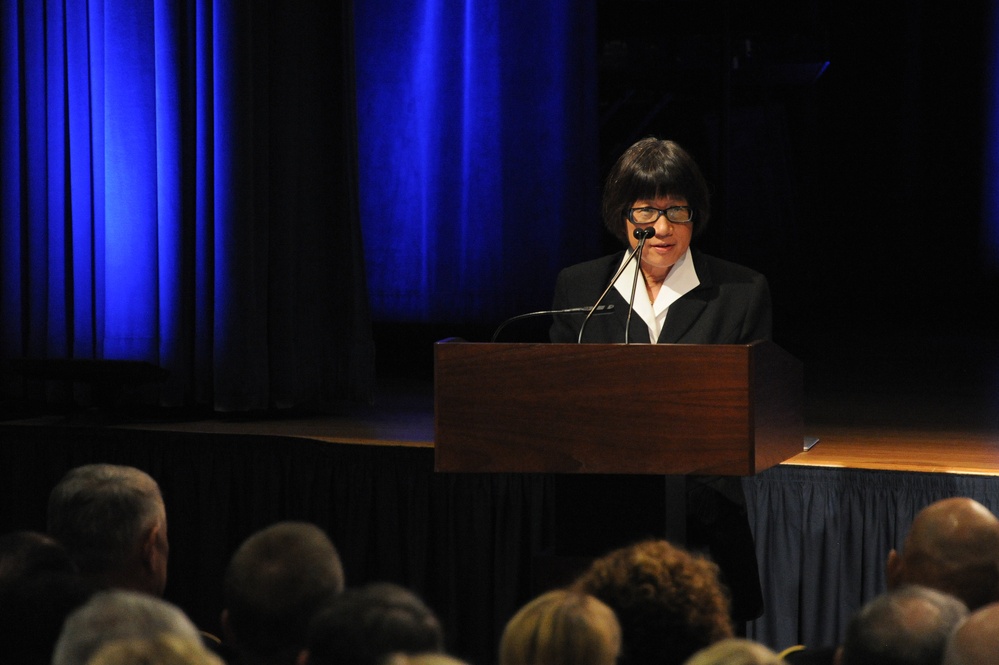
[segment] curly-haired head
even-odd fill
[[[733,635],[729,615],[729,599],[718,578],[718,568],[713,562],[662,540],[650,540],[616,550],[595,561],[588,570],[574,582],[572,589],[593,595],[608,605],[616,614],[622,628],[622,651],[619,663],[623,665],[643,663],[681,664],[697,650]]]

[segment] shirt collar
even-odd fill
[[[689,247],[682,257],[675,263],[661,286],[655,302],[651,303],[648,299],[644,281],[639,276],[639,282],[635,290],[634,313],[642,318],[649,328],[651,341],[657,340],[670,305],[687,293],[697,287],[700,283]],[[629,259],[630,253],[626,252],[622,262],[628,261],[627,265],[613,286],[626,301],[630,301],[637,263]]]

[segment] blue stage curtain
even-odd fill
[[[496,323],[512,315],[549,306],[556,272],[570,263],[596,256],[600,250],[598,143],[596,96],[596,1],[474,0],[356,0],[356,27],[362,218],[365,232],[373,319],[383,321]]]
[[[324,406],[341,399],[370,399],[374,366],[358,212],[352,2],[316,2],[283,7],[261,0],[3,0],[0,18],[0,124],[3,133],[0,238],[0,358],[142,359],[167,368],[171,378],[143,398],[165,405],[207,405],[221,411]],[[29,379],[5,376],[4,392],[38,397]]]
[[[985,261],[994,274],[999,273],[999,6],[993,5],[991,9],[989,37],[990,48],[986,68],[985,85],[986,95],[985,104],[987,116],[983,171],[984,178],[983,187],[984,233]]]

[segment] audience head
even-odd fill
[[[469,665],[466,662],[443,653],[435,653],[413,654],[398,653],[390,656],[380,664],[383,665]]]
[[[23,531],[0,536],[0,643],[4,660],[22,665],[48,665],[51,661],[53,648],[67,616],[86,601],[93,592],[93,587],[79,576],[74,565],[62,545],[44,534]]]
[[[258,531],[241,544],[230,561],[224,580],[224,609],[222,619],[225,641],[240,654],[242,658],[267,663],[292,663],[305,646],[309,624],[316,612],[344,590],[344,574],[338,552],[324,532],[315,525],[302,522],[281,522]]]
[[[943,665],[990,665],[996,662],[999,657],[999,603],[994,603],[977,610],[967,617],[949,637],[944,655]]]
[[[972,610],[999,600],[999,519],[981,504],[969,498],[957,497],[938,501],[924,508],[915,518],[905,541],[901,554],[893,550],[889,555],[887,563],[887,581],[889,590],[908,584],[922,585],[953,595],[960,599]]]
[[[940,665],[947,639],[953,629],[967,614],[967,607],[957,598],[933,589],[916,585],[910,585],[880,595],[863,606],[849,621],[841,652],[840,665]]]
[[[106,464],[93,464],[76,468],[68,472],[51,492],[48,507],[48,533],[64,545],[82,574],[103,586],[137,590],[159,596],[163,593],[167,578],[168,543],[165,506],[158,485],[147,473],[131,467]]]
[[[103,646],[87,661],[87,665],[225,665],[221,659],[204,647],[202,643],[178,637],[174,635],[161,635],[154,638],[137,638],[113,641]]]
[[[782,661],[777,653],[759,643],[740,638],[726,638],[697,652],[686,661],[685,665],[781,665]]]
[[[9,581],[30,578],[47,573],[74,573],[77,569],[63,545],[53,538],[45,534],[29,531],[20,531],[0,535],[0,586]]]
[[[402,587],[389,583],[374,583],[360,588],[347,590],[316,615],[310,626],[307,650],[301,661],[310,665],[377,665],[392,653],[413,654],[442,652],[444,647],[443,631],[436,616],[417,595]]]
[[[614,551],[596,561],[573,585],[574,590],[593,595],[608,605],[616,615],[622,629],[622,650],[619,662],[623,665],[642,663],[681,663],[698,650],[732,635],[727,596],[718,579],[718,567],[708,559],[690,553],[663,540],[651,540]]]
[[[165,635],[170,635],[182,640],[201,643],[200,633],[183,612],[172,604],[144,593],[118,589],[99,592],[67,618],[55,647],[51,665],[84,665],[104,645],[116,640],[129,639],[150,639]]]
[[[607,605],[590,595],[566,590],[555,590],[541,595],[525,605],[508,622],[502,635],[499,652],[499,665],[614,665],[620,652],[621,642],[620,626],[613,612]]]

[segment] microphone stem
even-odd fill
[[[599,297],[594,305],[589,311],[581,324],[577,338],[577,343],[582,343],[583,332],[590,318],[597,309],[622,273],[638,251],[638,247],[635,247],[628,256]]]
[[[636,250],[636,266],[631,293],[629,301],[629,307],[625,329],[625,345],[630,344],[630,323],[632,316],[637,287],[637,281],[640,273],[641,261],[641,253],[647,237],[643,234],[639,240]]]

